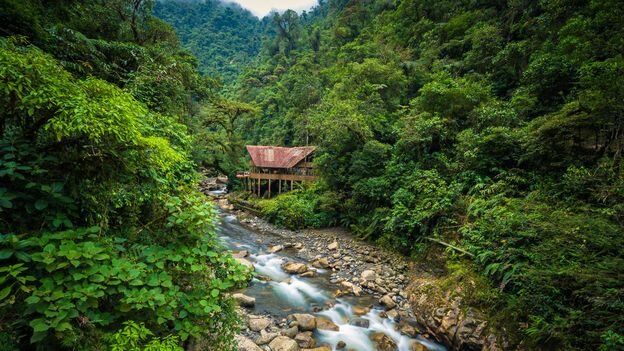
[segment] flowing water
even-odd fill
[[[288,274],[282,270],[281,265],[286,261],[309,263],[297,258],[295,252],[287,249],[276,253],[267,253],[265,242],[268,234],[261,234],[242,226],[234,215],[222,213],[222,219],[220,229],[220,239],[226,247],[234,251],[246,250],[251,254],[247,259],[254,264],[257,274],[271,279],[267,280],[254,279],[244,293],[257,299],[252,314],[269,314],[276,318],[284,318],[291,313],[310,313],[327,318],[339,327],[339,331],[316,330],[314,336],[319,345],[326,344],[337,350],[336,345],[341,341],[347,344],[345,349],[364,351],[376,350],[371,336],[376,333],[383,333],[396,343],[398,351],[410,351],[413,344],[418,343],[433,351],[447,351],[444,346],[420,337],[410,338],[396,330],[396,323],[389,318],[384,318],[379,315],[383,310],[372,296],[351,296],[334,299],[332,292],[337,289],[329,280],[329,273],[320,269],[315,277],[303,278]],[[375,306],[366,314],[358,317],[353,311],[353,306],[370,306]],[[368,328],[357,326],[352,322],[363,319],[368,321]]]

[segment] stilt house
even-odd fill
[[[250,172],[238,172],[237,177],[245,180],[249,191],[260,196],[267,192],[269,197],[272,193],[286,191],[294,189],[299,184],[305,182],[312,181],[316,179],[311,161],[315,150],[314,146],[298,147],[287,147],[265,146],[247,145],[246,147],[251,159]]]

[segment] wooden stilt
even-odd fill
[[[282,181],[280,178],[278,181],[278,193],[281,194],[282,182]]]
[[[257,194],[259,198],[260,196],[260,179],[257,179]]]
[[[268,182],[268,195],[270,199],[271,196],[271,180],[269,177]]]

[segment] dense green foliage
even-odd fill
[[[248,11],[233,3],[228,3],[218,0],[162,0],[155,3],[154,14],[158,17],[166,21],[174,27],[184,47],[194,54],[198,59],[201,71],[212,76],[220,76],[226,84],[233,82],[244,68],[252,63],[260,49],[262,37],[265,25],[257,18]]]
[[[475,1],[373,0],[361,1],[329,0],[302,16],[290,11],[269,17],[275,34],[265,40],[258,63],[244,72],[235,84],[236,98],[258,105],[261,115],[239,120],[238,129],[248,143],[294,145],[315,144],[320,148],[315,162],[328,193],[322,191],[293,193],[260,203],[269,219],[293,227],[320,225],[324,214],[351,228],[358,235],[409,254],[418,254],[436,239],[467,249],[475,256],[467,258],[501,295],[487,307],[492,317],[515,336],[512,341],[533,349],[589,349],[622,347],[624,299],[624,170],[622,162],[624,143],[624,57],[624,4],[620,1]],[[321,209],[319,202],[332,205]],[[329,196],[335,201],[320,200]]]
[[[198,76],[193,57],[180,50],[171,28],[150,16],[150,1],[109,1],[44,3],[37,1],[7,1],[1,3],[2,22],[0,44],[0,280],[0,336],[8,349],[151,350],[178,350],[189,337],[205,338],[217,350],[229,349],[238,322],[232,302],[224,292],[243,285],[248,277],[247,270],[222,250],[216,238],[214,209],[194,188],[197,178],[191,158],[196,140],[190,133],[200,102],[211,98],[211,81]]]

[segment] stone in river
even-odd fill
[[[293,340],[287,337],[283,336],[278,336],[270,342],[269,347],[270,347],[272,351],[299,351],[300,349],[298,343]]]
[[[267,251],[270,253],[275,253],[280,251],[284,249],[284,246],[282,245],[277,245],[269,247]]]
[[[296,321],[301,331],[313,331],[316,327],[316,320],[314,315],[308,314],[297,313],[289,316],[289,319]]]
[[[329,347],[325,345],[318,347],[315,348],[303,349],[300,351],[331,351],[333,350]]]
[[[232,252],[232,256],[236,258],[243,258],[249,256],[249,252],[246,250],[240,250],[242,251],[238,251]]]
[[[388,319],[389,318],[393,320],[396,321],[399,319],[399,313],[396,309],[393,309],[388,311],[387,312]]]
[[[269,343],[278,336],[280,336],[276,333],[271,333],[263,330],[259,333],[262,334],[255,340],[256,344],[260,345],[264,345]]]
[[[314,277],[315,276],[315,272],[310,270],[310,271],[305,272],[299,275],[302,277],[306,278],[310,277]]]
[[[392,309],[397,306],[396,305],[396,304],[389,295],[384,295],[378,302],[385,306],[387,310]]]
[[[250,315],[248,320],[248,324],[249,328],[253,331],[259,332],[267,327],[271,324],[271,320],[267,318],[259,316],[256,316]]]
[[[418,342],[414,342],[411,347],[410,350],[411,351],[428,351],[428,349],[422,344]]]
[[[281,335],[286,336],[290,338],[294,338],[298,332],[299,331],[296,325],[282,331],[281,334]]]
[[[367,314],[370,310],[370,308],[361,306],[354,306],[353,305],[352,310],[355,315],[363,315]]]
[[[338,249],[339,245],[337,241],[335,241],[330,244],[329,244],[327,248],[330,250],[334,250]]]
[[[241,293],[236,293],[231,296],[237,301],[237,302],[240,306],[247,307],[251,307],[255,306],[256,299],[253,297],[245,295]]]
[[[327,259],[328,258],[322,257],[313,262],[312,265],[315,267],[327,269],[325,268],[329,268],[329,263]]]
[[[282,265],[282,269],[286,272],[292,274],[300,274],[306,272],[308,269],[306,265],[302,263],[294,262],[287,262]]]
[[[361,273],[361,278],[365,280],[366,281],[375,281],[377,277],[375,272],[371,270],[366,270]]]
[[[302,332],[296,335],[294,339],[301,348],[310,348],[315,347],[316,343],[312,336],[312,332],[310,331],[306,331],[308,332]]]
[[[339,327],[330,320],[326,318],[318,316],[316,318],[316,328],[322,330],[338,331]]]
[[[263,351],[260,347],[255,344],[251,339],[239,335],[235,337],[235,340],[238,346],[238,351]]]
[[[350,324],[359,327],[364,328],[368,328],[370,324],[370,322],[368,319],[362,318],[355,318],[350,321]]]
[[[378,351],[395,351],[397,350],[397,346],[395,342],[388,336],[385,334],[378,332],[376,332],[372,334],[371,338]]]
[[[342,341],[339,341],[336,345],[336,349],[340,350],[345,348],[346,347],[346,343],[345,342],[341,340]]]

